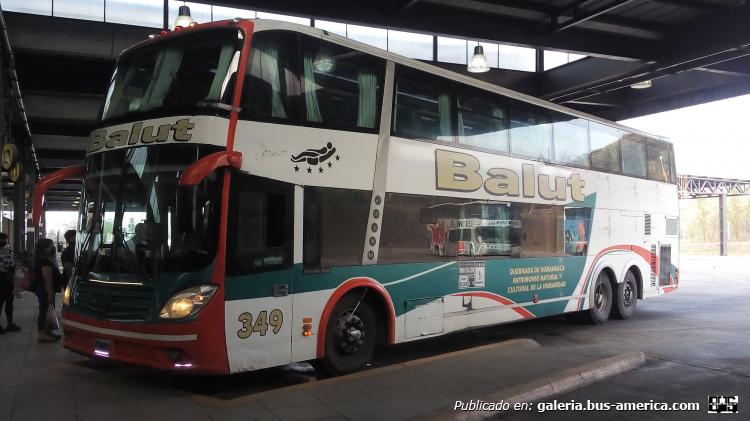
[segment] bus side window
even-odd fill
[[[397,66],[392,130],[395,135],[409,138],[440,141],[453,143],[451,103],[450,81],[446,79],[441,79],[424,72]]]
[[[552,133],[549,114],[548,111],[542,108],[528,105],[513,105],[510,109],[510,133],[511,155],[526,158],[550,162],[552,158]]]
[[[623,174],[646,178],[646,150],[645,139],[640,136],[628,133],[626,133],[621,139],[621,143],[623,167]]]
[[[340,189],[306,186],[304,191],[303,250],[303,267],[312,268],[342,266],[351,266],[361,264],[371,197],[371,191]]]
[[[590,122],[589,127],[589,132],[591,151],[591,165],[592,169],[618,173],[620,170],[620,154],[619,139],[621,132],[613,128],[594,122]]]
[[[232,177],[227,235],[227,276],[238,276],[292,268],[293,196],[293,188],[288,184],[262,178],[234,173]]]
[[[508,151],[508,127],[507,114],[502,97],[470,88],[464,85],[457,85],[458,95],[456,96],[457,114],[458,143],[465,146],[507,155]]]
[[[564,164],[587,168],[589,167],[589,156],[588,121],[559,113],[555,113],[553,129],[554,133],[554,159],[556,163]]]
[[[655,139],[647,138],[647,165],[648,179],[668,183],[675,183],[675,178],[673,172],[674,165],[671,161],[673,160],[672,145]]]
[[[310,37],[305,35],[301,35],[302,62],[300,68],[300,73],[304,94],[303,113],[305,124],[309,126],[335,129],[370,132],[376,131],[379,118],[383,76],[385,68],[385,60],[342,46]]]
[[[297,106],[300,93],[298,76],[295,71],[296,43],[296,36],[292,33],[280,31],[254,33],[246,67],[239,117],[243,119],[288,124],[300,124]]]

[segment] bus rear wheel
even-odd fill
[[[584,321],[590,324],[602,324],[608,320],[612,306],[612,284],[606,272],[602,271],[598,276],[593,287],[593,300],[592,307],[587,311],[582,312],[582,314]]]
[[[615,318],[624,320],[629,318],[635,313],[638,295],[637,283],[635,277],[631,271],[628,271],[622,283],[618,284],[615,295],[616,299],[616,305],[613,306],[612,311]]]
[[[375,348],[377,336],[377,319],[371,303],[360,294],[347,294],[338,301],[330,315],[326,328],[325,337],[325,353],[320,362],[328,373],[335,376],[347,374],[360,370],[371,360]]]

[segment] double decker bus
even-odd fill
[[[677,192],[672,145],[660,138],[309,27],[268,20],[237,20],[200,24],[154,37],[126,50],[118,60],[83,166],[65,168],[40,180],[34,194],[34,219],[38,224],[45,190],[63,178],[82,177],[75,274],[65,293],[62,314],[65,347],[82,354],[166,370],[212,374],[233,373],[311,360],[336,376],[364,367],[378,343],[402,343],[470,328],[574,312],[594,323],[632,316],[638,299],[660,296],[677,288]],[[468,221],[483,221],[459,250],[438,253],[425,247],[425,232],[437,224],[455,232],[456,247]]]

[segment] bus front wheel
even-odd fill
[[[592,306],[588,311],[584,311],[582,315],[585,321],[591,324],[601,324],[607,321],[611,311],[613,298],[612,289],[612,284],[606,272],[602,271],[597,278],[593,288],[593,301]]]
[[[360,370],[371,360],[375,348],[377,336],[377,319],[372,305],[362,294],[350,293],[341,298],[334,307],[327,324],[325,335],[325,354],[320,362],[328,373],[335,376],[347,374]]]
[[[615,295],[616,299],[616,305],[614,305],[612,309],[614,318],[623,319],[624,320],[630,318],[634,313],[636,309],[638,291],[636,279],[632,272],[628,271],[623,281],[617,286]]]

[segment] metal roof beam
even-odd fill
[[[691,9],[708,13],[721,13],[731,8],[722,4],[710,3],[694,0],[651,0],[652,2],[672,5],[689,8]],[[740,5],[745,3],[744,0],[738,2],[735,6]]]
[[[572,3],[572,9],[568,8],[559,14],[552,15],[551,27],[547,31],[547,33],[556,33],[572,27],[601,15],[626,4],[636,0],[616,0],[611,3],[589,12],[582,12],[579,7],[590,1],[588,0],[583,0]],[[571,10],[574,18],[558,23],[560,15]]]

